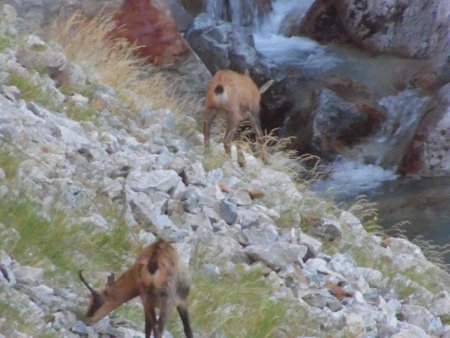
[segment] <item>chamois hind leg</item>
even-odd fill
[[[259,108],[258,110],[253,112],[248,112],[248,115],[250,123],[252,127],[255,131],[257,136],[258,142],[260,146],[259,154],[264,164],[265,164],[269,163],[268,158],[264,148],[264,140],[260,121],[259,114]]]
[[[203,125],[204,141],[204,151],[206,155],[209,152],[210,144],[210,132],[212,124],[218,113],[215,109],[210,109],[212,110],[205,111],[204,121]]]
[[[152,330],[154,333],[156,338],[157,330],[156,325],[157,323],[155,311],[155,309],[150,298],[150,296],[145,293],[141,296],[141,297],[144,308],[145,314],[145,336],[146,338],[150,338],[151,336]]]
[[[183,325],[185,336],[188,338],[193,338],[193,335],[191,327],[186,303],[184,302],[182,304],[177,305],[177,310],[181,319]]]
[[[239,138],[239,134],[238,129],[240,122],[237,117],[237,114],[233,114],[230,110],[227,114],[227,125],[226,132],[224,140],[224,145],[225,151],[230,158],[231,156],[231,145],[233,141]],[[245,159],[242,150],[237,143],[237,152],[238,162],[241,167],[245,166]]]
[[[160,309],[158,321],[158,326],[155,333],[155,338],[161,338],[164,332],[164,329],[166,325],[173,308],[172,299],[171,301],[168,297],[165,299],[161,299]]]

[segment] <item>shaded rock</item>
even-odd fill
[[[433,302],[431,307],[430,310],[433,315],[438,316],[442,316],[445,318],[450,318],[450,296],[449,294],[445,289],[434,296]]]
[[[200,14],[194,21],[192,25],[186,33],[186,39],[189,44],[200,57],[209,70],[213,74],[222,69],[231,68],[243,71],[247,66],[256,62],[257,54],[254,44],[253,38],[250,30],[243,27],[233,27],[229,24],[225,22],[216,20],[205,14]],[[233,61],[233,67],[231,66]]]
[[[382,121],[384,113],[380,110],[364,105],[360,105],[342,100],[329,89],[322,89],[314,100],[313,121],[312,129],[313,133],[311,142],[316,154],[329,157],[334,154],[342,152],[342,148],[349,147],[359,142],[379,128]]]
[[[316,223],[312,227],[311,231],[313,235],[317,236],[325,240],[330,241],[339,240],[342,236],[342,232],[340,223],[336,221],[328,219],[318,219]]]
[[[237,221],[244,229],[247,228],[257,227],[261,223],[260,219],[260,215],[259,213],[252,210],[240,208],[237,211],[238,216]]]
[[[234,239],[228,236],[216,235],[209,234],[206,238],[197,244],[197,252],[200,257],[203,257],[205,262],[208,262],[219,266],[223,266],[226,262],[230,261],[235,264],[242,263],[247,263],[249,260],[242,250],[241,245]]]
[[[196,162],[186,167],[183,172],[184,174],[185,179],[185,183],[186,185],[191,184],[204,185],[205,179],[206,179],[206,175],[205,171],[201,162]]]
[[[14,274],[17,281],[18,282],[24,284],[35,285],[41,281],[44,273],[44,270],[40,268],[36,268],[28,266],[15,266],[13,269]]]
[[[342,304],[333,296],[328,293],[324,290],[321,292],[311,293],[301,298],[307,303],[307,304],[313,307],[321,308],[322,309],[326,307],[330,309],[333,312],[339,311],[343,308]]]
[[[405,325],[406,327],[401,328],[399,332],[391,336],[391,338],[408,338],[412,337],[419,338],[428,338],[430,337],[423,329],[418,326],[410,324],[409,325]]]
[[[425,308],[421,306],[416,305],[404,304],[401,308],[400,312],[406,321],[410,323],[418,326],[425,330],[428,333],[439,336],[442,332],[442,325],[441,321],[439,317],[435,317]]]
[[[82,67],[78,65],[71,62],[68,62],[63,68],[55,73],[54,78],[58,85],[59,86],[63,86],[71,88],[81,89],[82,87],[86,85],[87,81],[87,77]]]
[[[238,218],[237,207],[233,202],[227,199],[223,199],[220,203],[220,214],[223,220],[229,225],[234,224]]]
[[[127,187],[134,191],[139,192],[144,192],[149,193],[155,190],[157,190],[169,193],[175,189],[182,180],[174,170],[156,170],[148,172],[143,172],[132,169],[126,180]]]
[[[55,51],[45,44],[45,42],[36,36],[30,36],[27,41],[27,46],[18,50],[16,54],[17,59],[19,63],[28,68],[32,68],[41,70],[45,70],[50,73],[55,73],[53,72],[59,71],[64,68],[68,61],[66,57],[63,53]]]
[[[307,251],[307,247],[306,246],[287,243],[283,243],[275,242],[275,243],[264,245],[259,244],[255,245],[250,245],[244,248],[244,253],[250,257],[253,261],[261,261],[274,270],[286,269],[288,266],[297,262],[301,262]]]
[[[418,174],[422,176],[437,176],[446,175],[450,170],[450,150],[448,146],[450,139],[450,84],[446,84],[437,92],[437,98],[430,112],[425,115],[418,127],[405,152],[400,170],[401,174]],[[445,70],[437,72],[437,74],[445,74]]]
[[[119,11],[115,14],[116,28],[112,36],[117,37],[124,38],[138,46],[137,54],[142,57],[155,64],[162,65],[171,65],[176,63],[187,55],[189,50],[184,40],[179,33],[175,23],[171,17],[163,10],[145,0],[125,0]]]
[[[263,224],[259,227],[252,227],[248,229],[243,228],[242,232],[246,237],[247,241],[246,244],[254,245],[259,244],[266,245],[274,243],[278,240],[279,237],[277,229],[274,225],[270,224]]]

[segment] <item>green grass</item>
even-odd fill
[[[68,117],[76,121],[86,121],[97,122],[99,117],[98,111],[94,108],[89,106],[82,106],[75,104],[72,103],[67,106],[67,110],[66,113]]]
[[[305,321],[304,310],[297,305],[293,315],[290,311],[292,307],[285,301],[271,299],[272,287],[264,278],[261,271],[255,269],[247,272],[241,271],[215,279],[211,279],[198,273],[194,274],[193,286],[189,298],[189,311],[194,331],[201,332],[207,336],[248,337],[256,338],[261,337],[276,337],[279,332],[286,332],[286,336],[293,336],[313,331]],[[174,315],[171,320],[169,330],[176,337],[183,337],[180,318]]]
[[[68,225],[67,216],[63,213],[55,213],[49,218],[38,212],[39,208],[25,198],[7,199],[0,200],[0,223],[4,225],[0,230],[0,248],[6,251],[22,264],[44,267],[47,276],[53,276],[64,281],[68,273],[74,276],[79,269],[84,268],[100,267],[116,270],[121,270],[124,260],[124,253],[129,253],[131,245],[128,235],[128,228],[120,222],[112,223],[112,231],[101,231],[89,226]]]
[[[27,334],[31,336],[46,338],[57,338],[56,334],[50,332],[46,332],[44,328],[39,328],[38,325],[43,323],[37,323],[32,317],[28,311],[24,311],[18,308],[16,304],[8,301],[8,297],[0,285],[0,295],[4,295],[0,299],[0,333],[8,337],[12,337],[17,336],[17,331]]]
[[[34,83],[33,82],[30,76],[28,76],[16,73],[11,73],[8,80],[8,85],[15,86],[19,89],[21,94],[21,98],[28,102],[29,101],[33,101],[42,106],[49,109],[54,110],[58,110],[58,104],[41,86]]]
[[[16,175],[18,171],[20,163],[20,158],[10,150],[6,149],[4,144],[0,143],[1,144],[0,155],[0,167],[4,172],[6,176],[6,180],[10,180],[17,176]]]
[[[4,36],[0,36],[0,53],[4,52],[4,51],[12,46],[12,42],[10,38]]]

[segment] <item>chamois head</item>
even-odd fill
[[[98,321],[104,317],[115,308],[121,304],[114,303],[114,297],[111,297],[114,292],[113,287],[115,282],[115,278],[113,272],[108,276],[106,286],[102,289],[97,291],[86,281],[82,274],[83,270],[79,270],[79,277],[82,283],[87,287],[91,294],[89,306],[86,312],[86,318],[88,322],[94,323]]]

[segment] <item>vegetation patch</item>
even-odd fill
[[[27,101],[33,101],[42,106],[51,110],[58,110],[58,106],[56,102],[41,86],[34,83],[33,82],[30,76],[23,75],[16,72],[9,74],[8,85],[17,87],[20,90],[21,98]]]
[[[89,106],[84,106],[72,103],[67,106],[67,108],[66,113],[68,117],[76,121],[86,121],[97,122],[99,117],[98,111],[94,108]]]
[[[10,180],[16,177],[21,162],[19,157],[11,151],[7,149],[3,144],[0,150],[0,167],[4,172],[7,180]]]
[[[61,277],[62,281],[67,279],[66,272],[75,275],[79,269],[102,266],[114,270],[118,270],[122,268],[125,253],[129,252],[131,244],[128,235],[128,229],[119,223],[112,225],[111,231],[101,231],[88,226],[69,225],[66,214],[57,211],[50,217],[44,215],[38,211],[38,207],[23,197],[18,199],[0,199],[0,236],[2,240],[0,244],[0,249],[5,250],[22,264],[43,267],[47,274]]]
[[[194,331],[199,331],[209,336],[246,337],[275,337],[283,332],[288,336],[295,336],[301,333],[304,334],[313,331],[311,326],[305,322],[304,310],[297,305],[294,313],[287,301],[272,299],[272,288],[263,276],[261,271],[255,269],[251,271],[238,271],[231,275],[225,275],[218,278],[203,277],[201,273],[194,273],[193,287],[189,299],[190,316],[193,323]],[[177,315],[172,317],[170,328],[170,332],[179,337],[183,337],[181,322]]]
[[[0,36],[0,53],[4,52],[4,51],[12,46],[12,42],[10,38],[4,36]]]

